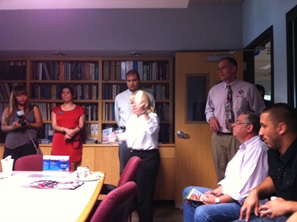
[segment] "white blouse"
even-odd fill
[[[145,119],[144,115],[139,116],[139,118],[136,114],[132,114],[129,118],[126,124],[126,131],[123,133],[118,135],[119,140],[121,141],[125,140],[128,148],[139,150],[148,150],[157,149],[158,147],[159,125],[159,118],[156,113],[150,113],[149,115],[150,119],[148,120]]]

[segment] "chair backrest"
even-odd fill
[[[29,155],[18,158],[15,163],[15,167],[14,170],[19,171],[43,171],[43,155],[37,154],[32,154],[34,155]]]
[[[131,181],[126,183],[121,186],[116,188],[107,194],[98,207],[92,217],[90,221],[91,222],[127,222],[128,219],[130,215],[131,209],[132,211],[133,201],[137,192],[137,186],[135,182]]]
[[[140,157],[136,156],[134,156],[130,158],[122,172],[122,173],[118,182],[118,186],[120,186],[128,182],[129,181],[136,181],[136,178],[139,167],[140,169],[141,163],[142,161]]]

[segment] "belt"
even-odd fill
[[[143,150],[131,149],[130,147],[129,150],[131,153],[140,153],[155,152],[159,150],[157,149]]]
[[[233,133],[229,132],[217,132],[218,135],[233,135]]]

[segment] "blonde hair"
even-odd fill
[[[27,96],[26,105],[25,103],[24,110],[24,111],[26,115],[29,111],[31,107],[31,105],[29,99],[28,93],[25,87],[26,86],[21,85],[18,85],[14,86],[11,92],[9,101],[8,112],[8,117],[7,115],[6,120],[7,122],[14,112],[15,113],[17,110],[17,101],[16,97],[22,95],[23,95]]]
[[[138,91],[133,92],[131,96],[130,97],[130,102],[132,103],[136,102],[134,101],[140,102],[140,101],[144,103],[144,108],[147,114],[152,113],[155,111],[150,98],[146,92],[141,90],[136,90]]]

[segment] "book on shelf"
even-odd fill
[[[95,64],[93,63],[89,63],[90,65],[90,80],[95,80],[96,79],[95,76]]]
[[[59,64],[59,80],[64,80],[64,63],[62,60]]]
[[[26,62],[24,61],[1,61],[0,64],[0,66],[1,80],[26,80]]]
[[[112,80],[116,80],[116,69],[115,71],[116,67],[115,61],[111,61],[110,64],[110,78],[108,79]]]
[[[116,61],[115,70],[115,80],[121,80],[121,61]]]
[[[121,61],[121,75],[120,80],[125,80],[126,78],[126,62],[125,61]]]
[[[110,76],[110,62],[108,61],[103,61],[103,80],[109,80]]]
[[[50,80],[50,77],[48,69],[46,63],[42,63],[42,67],[44,71],[45,75],[45,79],[48,80]]]
[[[185,201],[190,201],[203,202],[203,200],[204,194],[195,188],[193,187],[188,193],[185,198]]]
[[[126,73],[134,68],[133,65],[133,61],[126,61]]]

